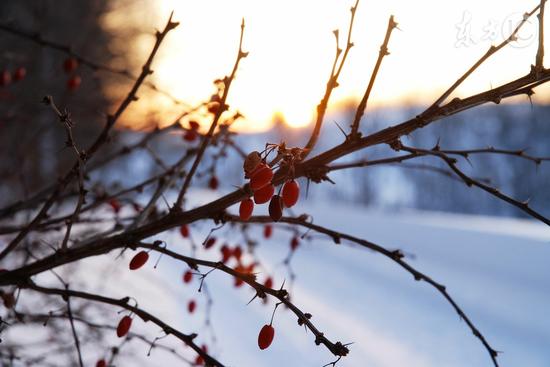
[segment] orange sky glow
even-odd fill
[[[251,53],[242,63],[227,102],[247,116],[235,127],[245,131],[260,131],[269,127],[275,115],[283,116],[285,121],[294,128],[312,123],[316,106],[322,96],[336,49],[332,30],[339,29],[342,46],[349,22],[349,9],[353,1],[330,0],[272,1],[234,0],[185,1],[175,0],[139,1],[132,5],[121,0],[124,5],[114,9],[102,19],[106,28],[115,31],[129,22],[139,22],[143,29],[161,28],[172,10],[181,24],[166,40],[155,63],[152,79],[156,85],[193,106],[208,98],[213,92],[213,80],[229,74],[235,58],[242,16],[246,21],[244,48]],[[456,2],[432,0],[387,0],[383,2],[361,1],[358,9],[353,36],[354,45],[340,78],[340,86],[333,95],[331,108],[337,108],[347,102],[360,99],[366,87],[382,41],[389,16],[393,14],[401,30],[393,33],[390,43],[390,56],[385,59],[373,90],[369,108],[429,103],[451,84],[493,44],[499,43],[508,36],[523,14],[537,5],[539,1],[486,0],[468,0]],[[488,60],[454,95],[465,96],[488,89],[527,73],[534,60],[537,43],[537,22],[534,16],[520,35],[519,40]],[[160,116],[175,116],[173,103],[161,95],[151,95],[133,111],[142,112],[158,109]],[[132,58],[144,60],[150,49],[153,39],[148,34],[132,39]],[[543,102],[546,88],[538,88],[535,101]]]

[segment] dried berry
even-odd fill
[[[107,362],[103,359],[99,360],[98,360],[96,364],[96,367],[107,367]]]
[[[261,162],[261,156],[259,152],[255,151],[249,153],[245,159],[243,166],[244,172],[247,174],[254,171],[258,166]]]

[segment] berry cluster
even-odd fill
[[[254,151],[247,156],[243,165],[245,178],[249,178],[249,186],[253,193],[253,199],[248,198],[241,201],[239,209],[239,215],[242,220],[247,221],[252,215],[254,208],[254,204],[263,204],[269,202],[269,214],[273,221],[278,221],[282,218],[284,207],[289,208],[295,205],[299,199],[300,189],[298,182],[293,179],[287,180],[282,186],[277,194],[275,194],[275,187],[272,181],[274,177],[273,167],[266,163],[266,157],[262,158],[260,152]]]

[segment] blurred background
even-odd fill
[[[98,64],[136,76],[153,43],[153,29],[163,27],[171,10],[182,25],[169,36],[156,59],[151,80],[162,92],[142,87],[139,102],[132,105],[122,118],[117,132],[103,154],[132,141],[132,132],[170,125],[184,112],[208,99],[215,90],[213,81],[229,73],[236,50],[241,17],[246,18],[245,48],[251,53],[241,66],[227,102],[244,116],[231,127],[242,136],[236,138],[245,150],[261,150],[265,142],[284,142],[298,146],[306,142],[316,106],[322,95],[335,50],[333,30],[340,29],[340,44],[345,44],[350,5],[335,1],[269,2],[261,5],[252,1],[223,2],[141,1],[4,1],[0,5],[0,22],[8,28],[25,32],[31,38],[53,41]],[[390,13],[395,15],[400,27],[390,41],[391,56],[384,59],[362,127],[366,134],[415,116],[488,49],[508,36],[524,12],[537,5],[537,1],[464,2],[443,5],[436,1],[411,2],[394,0],[359,6],[353,37],[353,47],[330,106],[330,111],[318,150],[335,145],[344,139],[336,125],[348,128],[350,117],[367,84]],[[39,103],[43,96],[50,93],[59,105],[69,109],[77,125],[75,129],[78,146],[86,147],[104,122],[104,117],[127,92],[132,81],[124,75],[82,65],[67,73],[62,66],[68,55],[2,29],[0,68],[12,81],[0,87],[0,122],[3,160],[0,202],[5,205],[44,186],[58,176],[73,157],[63,149],[64,133],[49,110]],[[414,208],[455,212],[513,216],[524,214],[475,189],[470,189],[423,166],[443,167],[437,159],[425,158],[420,164],[360,169],[332,175],[339,184],[310,187],[312,197],[333,196],[383,209]],[[412,144],[428,148],[438,143],[448,149],[496,148],[522,150],[534,156],[550,156],[550,146],[540,137],[548,133],[547,87],[542,86],[531,99],[520,96],[499,106],[486,106],[441,121],[410,136]],[[485,178],[515,198],[530,201],[542,214],[550,214],[547,162],[539,165],[514,157],[487,155],[461,162],[465,170],[476,177]],[[535,55],[538,26],[535,17],[528,22],[516,41],[488,61],[455,93],[458,98],[487,89],[527,73]],[[139,152],[112,168],[106,177],[115,181],[128,169],[147,175],[160,168],[149,158]],[[159,154],[169,159],[182,149],[181,133],[177,132],[152,143]],[[239,173],[227,170],[222,186],[241,185]],[[191,117],[207,127],[209,115],[200,113],[178,120],[185,127]],[[377,147],[354,156],[376,158],[389,152]],[[68,85],[74,77],[80,78],[79,86],[72,91]],[[23,68],[25,77],[16,81],[16,71]]]

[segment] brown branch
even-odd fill
[[[226,101],[229,93],[230,87],[235,77],[240,61],[248,55],[248,52],[244,52],[242,48],[245,25],[244,18],[242,19],[239,45],[236,59],[231,73],[229,77],[225,77],[223,81],[224,87],[223,94],[221,98],[217,109],[207,134],[203,138],[196,157],[190,170],[186,177],[173,208],[177,211],[180,211],[184,198],[207,147],[210,143],[216,129],[221,116],[227,108]]]
[[[67,313],[71,328],[71,329],[75,344],[75,347],[77,351],[78,359],[80,367],[83,367],[84,365],[82,360],[82,356],[80,347],[80,343],[74,324],[73,314],[72,313],[70,301],[70,297],[66,297],[67,309]],[[68,286],[66,286],[66,290],[68,291],[69,290]]]
[[[193,366],[194,362],[184,357],[174,348],[160,344],[154,343],[154,341],[149,339],[143,335],[130,331],[127,335],[127,339],[136,339],[150,346],[154,344],[154,348],[158,348],[173,355],[183,362],[187,363],[188,365]],[[69,317],[65,314],[25,314],[17,312],[17,319],[25,323],[32,322],[39,322],[43,324],[51,319],[64,319]],[[93,329],[104,329],[112,331],[116,331],[116,326],[108,324],[101,324],[92,322],[85,318],[72,315],[73,321],[83,324]]]
[[[137,91],[147,76],[152,73],[151,66],[153,60],[162,42],[167,34],[172,30],[177,27],[179,23],[172,22],[172,13],[163,31],[156,33],[156,41],[150,54],[142,69],[142,71],[127,96],[121,103],[113,115],[109,115],[105,126],[92,145],[86,150],[86,154],[83,160],[89,160],[95,153],[107,140],[109,132],[121,115],[132,102],[137,100]],[[0,253],[0,260],[9,254],[35,227],[38,224],[46,217],[47,213],[58,197],[73,178],[78,166],[78,162],[76,162],[71,169],[60,181],[55,189],[32,220]]]
[[[66,289],[49,288],[40,286],[28,279],[26,283],[20,285],[26,289],[30,289],[44,294],[53,295],[57,295],[66,298],[71,297],[84,299],[120,307],[130,311],[146,322],[150,321],[161,328],[166,335],[173,335],[182,341],[202,357],[208,365],[223,367],[224,365],[211,356],[193,342],[197,334],[185,334],[174,328],[153,315],[135,306],[128,304],[129,298],[115,299],[94,294]]]
[[[550,157],[539,157],[530,155],[525,153],[525,149],[517,150],[498,149],[493,147],[489,147],[485,148],[476,149],[456,150],[450,150],[442,149],[438,150],[445,154],[454,155],[459,155],[467,159],[469,155],[476,154],[494,154],[514,156],[531,161],[538,165],[545,161],[550,161]]]
[[[359,132],[359,128],[361,119],[365,112],[367,105],[368,100],[370,96],[375,81],[384,57],[389,55],[388,46],[392,31],[396,28],[398,24],[394,21],[394,17],[392,14],[389,19],[386,34],[383,42],[380,48],[379,55],[371,75],[369,83],[364,95],[358,107],[352,124],[352,128],[349,137],[351,139],[359,138],[361,136]]]
[[[139,77],[134,75],[126,69],[114,68],[94,61],[74,51],[70,46],[57,42],[43,38],[41,34],[38,32],[25,31],[14,27],[9,24],[0,24],[0,30],[13,35],[30,41],[47,48],[56,50],[61,52],[68,56],[72,57],[77,60],[80,65],[84,65],[95,71],[102,71],[119,75],[135,82]],[[178,99],[166,91],[159,88],[152,82],[144,82],[143,84],[152,90],[165,96],[171,100],[175,105],[187,105],[186,103]]]
[[[496,53],[513,41],[517,40],[517,35],[520,30],[530,17],[538,11],[541,5],[537,5],[531,12],[525,14],[520,22],[513,31],[508,38],[496,46],[492,45],[480,59],[469,69],[448,89],[423,113],[425,114],[431,112],[438,107],[481,65],[494,54]]]
[[[74,140],[73,134],[72,132],[73,122],[68,111],[61,112],[55,104],[53,97],[47,95],[44,99],[44,103],[52,108],[52,109],[56,114],[66,130],[67,138],[66,146],[67,146],[73,149],[77,159],[78,181],[79,194],[78,196],[77,203],[73,212],[66,221],[67,224],[65,234],[61,246],[61,250],[66,250],[74,221],[76,221],[83,205],[85,202],[86,191],[84,185],[84,178],[85,162],[83,158],[86,156],[84,152],[79,151]]]
[[[434,156],[442,159],[457,176],[461,178],[468,187],[475,186],[504,201],[518,208],[532,217],[550,226],[550,219],[545,217],[538,212],[530,208],[528,201],[521,202],[503,193],[497,189],[472,178],[459,169],[456,164],[456,160],[447,156],[445,153],[435,150],[427,150],[411,147],[400,145],[397,149],[409,152]]]
[[[317,107],[317,115],[315,124],[311,135],[307,143],[304,148],[303,157],[304,159],[312,151],[318,140],[328,105],[332,92],[338,85],[338,79],[347,58],[348,53],[354,45],[351,41],[351,37],[357,8],[360,0],[356,0],[355,5],[350,8],[350,21],[347,36],[347,41],[345,50],[339,64],[338,63],[339,58],[342,51],[339,46],[338,40],[339,32],[335,30],[336,44],[336,54],[328,82],[326,86],[325,93],[321,101]]]
[[[498,352],[490,346],[486,339],[465,313],[462,309],[447,291],[444,285],[434,280],[427,275],[419,271],[402,259],[405,257],[399,250],[395,250],[391,251],[372,242],[343,233],[332,230],[309,222],[303,217],[283,217],[280,222],[294,225],[298,225],[328,236],[337,244],[341,243],[341,240],[346,240],[354,243],[383,255],[396,263],[412,275],[416,281],[424,281],[436,289],[447,300],[473,333],[481,342],[490,355],[495,366],[498,367],[497,357]],[[272,219],[268,216],[253,216],[246,222],[251,223],[271,223]],[[240,217],[226,214],[222,219],[233,222],[242,222]]]

